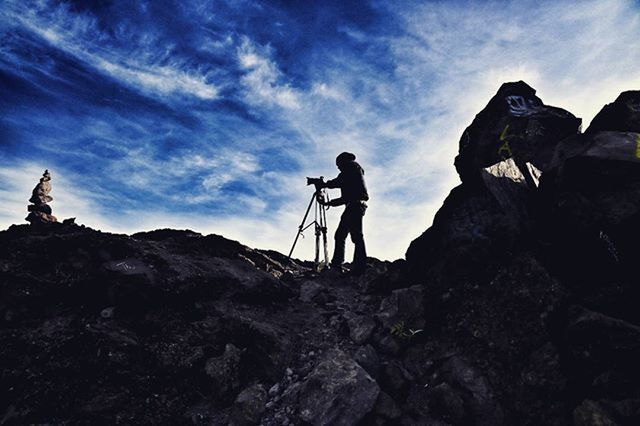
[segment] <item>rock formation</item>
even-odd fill
[[[505,84],[462,136],[456,165],[463,184],[453,189],[434,219],[433,225],[412,243],[406,254],[411,280],[424,284],[426,323],[431,325],[430,338],[439,343],[429,358],[436,359],[450,353],[462,353],[472,368],[480,366],[486,389],[504,412],[504,421],[491,420],[488,424],[636,424],[640,419],[640,381],[634,363],[640,343],[638,304],[640,297],[634,268],[640,229],[640,91],[623,92],[614,103],[604,107],[584,134],[578,132],[579,120],[566,111],[544,106],[529,87],[521,82]],[[466,411],[465,420],[480,424],[480,413]],[[444,407],[442,416],[453,420],[453,409]],[[446,392],[446,400],[454,407],[455,393]],[[515,93],[523,99],[514,104],[508,99]],[[454,390],[460,387],[447,378],[444,382]],[[510,158],[502,159],[496,155],[500,149]]]
[[[190,231],[160,230],[127,236],[104,233],[68,223],[37,229],[21,224],[0,233],[0,391],[0,424],[73,423],[288,425],[572,425],[640,425],[640,311],[635,258],[640,237],[640,141],[637,133],[639,92],[625,92],[595,118],[586,133],[578,133],[580,120],[564,110],[544,105],[529,85],[507,82],[463,134],[456,164],[463,182],[451,191],[429,229],[411,243],[404,260],[385,262],[369,259],[369,268],[361,278],[340,278],[314,272],[312,264],[292,261],[277,252],[251,249],[217,235],[204,236]],[[48,177],[33,198],[48,203]]]
[[[566,137],[577,134],[580,128],[581,120],[565,110],[543,104],[542,100],[535,95],[535,90],[521,81],[513,83],[504,83],[496,94],[462,134],[459,144],[459,154],[455,160],[455,165],[463,183],[478,180],[480,168],[490,166],[511,157],[526,176],[524,167],[527,162],[539,169],[544,170],[558,142]]]
[[[24,219],[28,221],[33,225],[39,225],[57,222],[57,218],[52,215],[52,208],[47,204],[54,199],[49,194],[51,191],[51,176],[48,170],[45,170],[42,177],[34,189],[31,197],[29,200],[30,204],[27,209],[31,213]]]
[[[600,131],[610,131],[631,132],[640,133],[640,91],[627,91],[620,94],[618,98],[612,103],[605,106],[594,118],[585,133],[590,133]]]

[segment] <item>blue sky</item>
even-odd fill
[[[380,1],[149,1],[101,0],[91,1],[3,0],[0,9],[0,229],[24,220],[29,193],[46,167],[53,173],[53,213],[104,230],[127,233],[161,227],[189,228],[205,233],[218,233],[251,246],[288,251],[312,190],[305,186],[305,176],[336,176],[335,156],[344,150],[354,152],[365,169],[371,200],[365,221],[365,235],[370,255],[385,259],[402,257],[410,241],[427,228],[446,195],[459,182],[452,163],[460,134],[503,82],[523,79],[534,87],[545,103],[565,108],[583,119],[586,126],[603,104],[613,101],[621,91],[640,88],[640,4],[630,1],[532,2]],[[312,237],[310,231],[297,255],[311,257]],[[329,210],[329,226],[335,230],[341,209]]]

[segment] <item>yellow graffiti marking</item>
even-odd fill
[[[508,130],[509,126],[509,124],[507,124],[502,132],[500,136],[500,140],[502,141],[506,140],[506,134]]]
[[[510,148],[506,133],[507,133],[509,127],[508,123],[502,132],[500,136],[499,140],[504,142],[503,143],[499,148],[497,153],[500,156],[504,159],[508,158],[512,156],[512,152]],[[503,152],[507,154],[503,154],[503,153]]]
[[[636,157],[639,158],[640,158],[640,133],[637,137],[636,144]]]
[[[508,141],[506,141],[499,147],[498,151],[498,155],[499,155],[504,159],[506,159],[512,156],[512,152],[508,143]],[[502,153],[504,152],[505,154]]]

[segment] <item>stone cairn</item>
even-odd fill
[[[47,203],[51,202],[54,199],[48,195],[51,191],[51,176],[48,170],[45,171],[40,181],[33,190],[32,196],[29,201],[33,204],[28,206],[29,215],[25,219],[33,225],[47,224],[50,223],[57,222],[57,218],[52,215],[52,209]]]

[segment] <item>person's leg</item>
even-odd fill
[[[363,218],[366,207],[355,205],[350,215],[349,227],[350,235],[355,247],[354,249],[353,268],[354,272],[360,272],[366,268],[366,251],[363,233]]]
[[[338,226],[335,233],[334,240],[334,252],[331,264],[334,267],[340,267],[344,261],[345,253],[345,242],[349,231],[348,226],[347,209],[342,215]]]
[[[354,271],[360,271],[366,268],[367,262],[367,252],[365,248],[364,239],[362,232],[362,219],[366,207],[358,204],[351,204],[345,209],[344,216],[344,221],[347,226],[347,230],[351,236],[351,240],[355,246],[353,253],[353,267]]]

